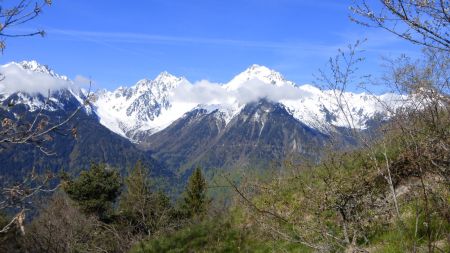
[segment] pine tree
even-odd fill
[[[169,198],[164,193],[152,191],[152,184],[148,169],[144,167],[140,161],[138,161],[125,180],[125,190],[120,199],[119,206],[120,213],[134,228],[135,232],[150,234],[167,225],[169,221],[171,208]]]
[[[93,214],[103,220],[108,219],[108,213],[112,208],[113,203],[120,193],[121,183],[120,177],[117,171],[108,169],[105,164],[96,164],[92,163],[90,169],[91,170],[81,172],[79,177],[74,180],[70,180],[64,185],[64,189],[71,199],[73,199],[79,206],[81,210],[87,214]]]
[[[210,201],[207,198],[206,194],[207,186],[205,178],[203,176],[200,168],[196,168],[193,173],[189,179],[184,195],[182,209],[183,211],[188,217],[203,216],[206,212]]]

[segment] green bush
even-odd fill
[[[141,242],[132,249],[131,253],[161,253],[165,252],[169,253],[202,252],[273,252],[282,248],[290,252],[310,252],[298,245],[291,244],[269,240],[264,240],[252,238],[250,232],[233,226],[231,222],[215,221],[208,221],[198,224],[194,224],[172,234],[163,236],[146,242]]]

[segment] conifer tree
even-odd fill
[[[150,234],[156,231],[167,224],[169,221],[171,208],[169,198],[164,193],[155,191],[152,190],[152,181],[151,181],[148,169],[144,167],[140,161],[138,161],[125,180],[125,190],[120,199],[119,206],[120,213],[134,228],[135,232]]]
[[[71,199],[77,202],[81,210],[87,214],[93,214],[103,220],[108,218],[107,212],[111,210],[113,203],[120,193],[121,183],[120,177],[117,171],[106,168],[106,165],[102,164],[96,164],[92,163],[90,169],[91,170],[81,172],[79,177],[74,180],[70,180],[64,185],[64,189]]]
[[[186,189],[184,193],[183,204],[182,208],[184,213],[189,217],[201,216],[205,214],[207,210],[209,202],[206,195],[207,186],[206,181],[202,173],[200,168],[196,168],[193,173],[189,179]]]

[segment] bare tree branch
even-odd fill
[[[39,16],[45,6],[50,6],[52,2],[51,0],[22,0],[17,3],[13,4],[4,3],[3,0],[0,6],[0,49],[2,53],[6,46],[6,38],[28,37],[38,35],[44,36],[45,32],[41,30],[30,32],[11,32],[10,28],[23,24],[32,20]]]
[[[366,26],[382,28],[400,37],[413,43],[427,47],[446,51],[450,51],[450,5],[448,0],[381,0],[377,1],[359,0],[353,0],[353,5],[349,8],[352,12],[350,19],[359,24]]]

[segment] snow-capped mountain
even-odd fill
[[[367,122],[375,116],[381,114],[387,116],[387,106],[392,107],[401,102],[400,97],[393,94],[386,94],[378,96],[365,93],[357,93],[347,92],[341,93],[329,90],[323,91],[311,85],[304,85],[297,87],[309,95],[296,99],[282,99],[280,101],[295,118],[309,126],[325,132],[330,131],[330,127],[340,127],[362,129],[367,129]]]
[[[102,123],[113,131],[138,141],[133,136],[138,132],[146,132],[146,135],[150,135],[162,130],[189,111],[197,109],[204,109],[209,112],[220,111],[216,115],[228,122],[239,113],[245,104],[236,95],[248,82],[255,81],[280,87],[285,85],[294,86],[292,82],[285,80],[281,74],[264,66],[253,65],[234,78],[228,83],[220,86],[214,87],[222,96],[220,103],[213,98],[206,102],[202,101],[191,101],[179,98],[185,96],[185,91],[196,92],[191,90],[196,84],[191,83],[183,77],[176,77],[166,72],[161,73],[153,80],[144,79],[139,81],[133,86],[129,87],[120,87],[114,91],[102,91],[98,92],[96,104],[97,109],[97,113],[100,117]],[[225,100],[223,97],[229,97]]]
[[[388,94],[377,96],[361,93],[344,92],[338,94],[330,90],[323,91],[311,85],[298,85],[285,79],[280,73],[260,65],[253,65],[224,84],[217,84],[201,82],[193,84],[184,78],[174,76],[166,72],[162,73],[153,80],[142,79],[133,86],[128,88],[121,87],[114,91],[99,91],[96,106],[96,110],[103,124],[114,132],[140,143],[143,135],[149,136],[164,129],[188,112],[198,109],[204,109],[210,113],[218,111],[215,115],[223,119],[227,125],[241,110],[245,105],[263,98],[282,104],[291,115],[300,122],[310,127],[324,132],[331,131],[333,127],[349,127],[361,129],[365,129],[367,121],[376,115],[385,112],[384,104],[395,100],[395,96]]]
[[[275,164],[281,164],[288,157],[302,157],[310,159],[319,159],[322,150],[329,137],[319,131],[309,127],[292,117],[282,104],[269,101],[264,99],[246,104],[228,123],[223,118],[219,110],[210,111],[198,108],[187,113],[168,127],[159,132],[142,139],[153,152],[156,159],[180,174],[193,167],[233,169],[237,167],[242,168],[256,169],[267,168]]]
[[[65,120],[70,119],[67,123],[43,136],[30,138],[30,143],[11,145],[7,142],[2,143],[0,150],[0,182],[5,176],[20,177],[28,174],[32,168],[38,171],[45,171],[50,170],[56,172],[63,169],[69,172],[79,172],[79,169],[86,168],[93,162],[102,162],[123,170],[140,160],[155,169],[155,173],[162,175],[169,175],[152,157],[150,153],[139,149],[127,139],[122,137],[111,131],[99,122],[99,118],[89,105],[84,104],[87,95],[82,89],[74,87],[74,83],[66,77],[57,74],[48,67],[32,61],[28,62],[12,63],[0,66],[0,73],[4,74],[4,78],[0,83],[0,122],[7,119],[12,120],[19,130],[35,131],[42,126],[47,129]],[[4,134],[11,133],[4,130],[5,125],[0,123],[0,130]],[[44,154],[41,150],[45,150],[53,155]]]
[[[87,94],[85,90],[77,86],[66,76],[57,74],[50,68],[46,65],[39,64],[38,61],[34,61],[11,62],[0,67],[0,72],[3,76],[3,79],[0,83],[0,102],[13,95],[14,98],[9,101],[13,104],[21,104],[27,106],[30,113],[42,109],[49,111],[64,110],[68,100],[74,97],[80,106],[86,99]],[[83,108],[87,113],[91,113],[91,108],[87,106]]]
[[[255,164],[259,162],[282,161],[288,156],[303,156],[316,159],[318,155],[332,133],[340,134],[342,129],[349,128],[364,130],[375,116],[390,117],[384,105],[394,106],[403,97],[392,94],[376,96],[365,93],[339,92],[331,90],[321,90],[311,85],[298,85],[286,79],[280,73],[263,66],[253,65],[224,84],[205,81],[191,83],[186,78],[173,76],[167,72],[160,73],[154,80],[144,79],[129,87],[120,87],[113,91],[101,90],[97,92],[91,107],[87,107],[83,115],[89,119],[91,128],[83,128],[92,138],[98,140],[98,136],[94,136],[92,131],[99,131],[120,143],[126,142],[131,145],[130,141],[150,150],[155,157],[171,170],[188,169],[197,164],[216,167],[231,167],[237,164]],[[83,90],[74,87],[74,82],[64,76],[57,74],[47,66],[32,62],[11,63],[0,67],[0,72],[6,76],[0,84],[0,101],[4,107],[9,104],[20,104],[25,106],[29,112],[36,112],[45,104],[47,113],[62,114],[83,103],[87,95]],[[116,155],[116,148],[108,145],[107,151]],[[49,98],[45,97],[49,89],[53,92]],[[110,141],[104,140],[104,145]]]
[[[388,104],[392,106],[400,97],[392,94],[387,94],[376,96],[364,93],[356,93],[348,92],[340,93],[330,90],[321,90],[311,85],[298,85],[284,78],[280,73],[266,67],[254,64],[224,84],[202,83],[193,84],[183,77],[176,77],[164,71],[153,80],[143,79],[130,87],[120,87],[113,91],[101,90],[96,93],[95,106],[95,112],[100,119],[100,123],[114,132],[128,138],[138,141],[134,136],[145,131],[146,135],[151,135],[165,128],[188,112],[197,109],[204,109],[210,113],[218,111],[215,115],[223,119],[227,125],[241,110],[246,104],[257,101],[262,98],[279,103],[300,122],[323,132],[330,131],[330,127],[351,127],[361,129],[366,128],[366,122],[378,114],[386,112],[384,105]],[[51,91],[56,93],[63,89],[71,93],[80,103],[84,100],[86,95],[83,90],[75,87],[72,81],[65,76],[56,73],[46,65],[42,65],[34,61],[24,61],[18,63],[14,62],[1,66],[2,72],[7,72],[8,77],[0,85],[0,99],[11,93],[11,82],[24,81],[19,78],[10,78],[10,71],[12,76],[25,75],[32,75],[36,82],[49,83],[56,88]],[[16,103],[28,104],[31,110],[36,110],[43,105],[46,85],[38,85],[42,87],[31,93],[41,92],[41,97],[31,95],[21,91],[18,95]],[[52,96],[53,107],[49,108],[55,110],[61,107],[56,98]],[[26,84],[24,90],[30,89],[31,84]],[[350,116],[343,112],[352,112]],[[18,86],[13,88],[19,91]]]
[[[153,80],[143,79],[137,82],[134,86],[129,87],[120,87],[114,91],[109,91],[103,90],[97,93],[97,97],[95,103],[96,107],[96,111],[100,118],[102,124],[117,133],[124,136],[129,136],[132,132],[137,130],[144,131],[156,131],[163,127],[168,123],[176,119],[165,119],[172,106],[169,100],[173,90],[180,85],[188,82],[186,79],[173,76],[167,72],[163,72]]]
[[[285,79],[280,73],[266,67],[255,64],[236,76],[228,83],[224,85],[228,90],[238,90],[243,85],[248,82],[254,80],[258,80],[268,84],[274,85],[279,87],[289,85],[293,87],[294,83]]]
[[[23,69],[31,71],[37,73],[41,73],[49,75],[58,79],[60,79],[68,81],[68,77],[63,75],[60,75],[56,73],[47,65],[43,65],[34,60],[30,60],[32,61],[24,61],[16,63],[17,62],[12,62],[4,66],[12,65],[16,65],[22,67]]]

